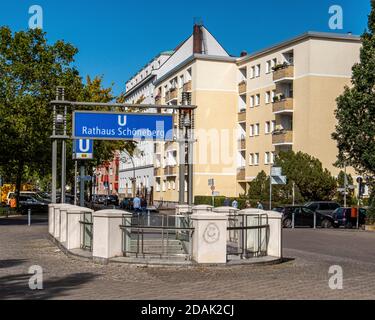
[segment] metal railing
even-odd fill
[[[81,214],[81,217],[79,222],[81,226],[81,249],[92,251],[93,233],[93,226],[92,213],[90,212],[85,212]]]
[[[238,256],[242,259],[265,256],[267,255],[267,247],[269,239],[269,227],[267,214],[257,215],[231,214],[228,219],[227,236],[227,256]]]
[[[156,256],[162,258],[181,257],[190,260],[192,253],[192,235],[195,229],[192,228],[190,218],[186,215],[151,215],[139,215],[130,217],[126,215],[123,216],[123,224],[119,227],[123,230],[122,237],[122,249],[124,257],[134,255],[138,257],[146,258],[146,256]]]

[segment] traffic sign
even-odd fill
[[[271,179],[272,185],[286,185],[287,179],[287,177],[285,176],[272,176]]]
[[[282,168],[280,167],[272,167],[271,170],[271,176],[281,176],[282,174]]]
[[[77,140],[73,140],[73,159],[76,160],[88,160],[93,159],[93,148],[94,148],[93,144],[94,144],[93,140],[81,139]]]
[[[173,141],[173,114],[143,114],[135,113],[131,114],[109,112],[75,111],[73,114],[73,139],[116,140],[146,140]]]
[[[214,179],[208,179],[208,186],[213,186],[214,184]]]

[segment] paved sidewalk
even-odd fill
[[[0,224],[0,299],[186,299],[190,300],[209,299],[375,299],[375,278],[373,274],[375,267],[375,261],[370,259],[361,259],[358,255],[353,259],[344,255],[336,257],[334,248],[329,252],[320,253],[316,248],[311,248],[320,231],[322,237],[339,237],[341,241],[333,242],[339,252],[341,242],[346,246],[345,241],[350,242],[353,236],[357,242],[375,243],[375,234],[364,233],[359,236],[355,233],[330,234],[318,230],[314,233],[309,230],[286,231],[284,235],[287,248],[283,251],[286,257],[294,259],[282,264],[270,266],[244,266],[208,268],[200,267],[139,267],[121,264],[113,264],[106,266],[69,258],[57,249],[47,238],[47,227],[44,223],[29,227],[9,220],[7,225]],[[28,288],[28,268],[33,265],[41,265],[44,271],[44,290],[32,291]],[[344,270],[344,290],[331,290],[328,286],[328,267],[339,264]],[[306,251],[303,247],[304,242],[308,243]]]

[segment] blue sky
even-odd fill
[[[355,34],[361,34],[367,26],[367,16],[370,11],[370,0],[289,0],[285,1],[275,0],[252,1],[248,0],[240,0],[233,2],[224,2],[218,0],[160,1],[139,0],[135,1],[117,0],[63,0],[2,0],[0,6],[0,25],[8,25],[15,31],[28,29],[29,9],[31,5],[41,5],[44,12],[44,28],[50,42],[62,39],[75,45],[80,50],[75,63],[82,76],[91,75],[103,75],[105,85],[115,84],[114,90],[117,95],[124,89],[126,80],[153,57],[162,51],[173,49],[191,34],[194,17],[201,17],[205,25],[231,55],[238,55],[243,50],[253,52],[307,31],[316,31],[331,32],[328,25],[329,17],[328,10],[331,5],[340,5],[344,12],[344,28],[341,32],[351,31]]]

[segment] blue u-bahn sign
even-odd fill
[[[133,114],[85,111],[75,111],[73,114],[73,139],[116,140],[142,140],[165,141],[173,141],[173,118],[172,114]]]
[[[74,140],[73,143],[73,159],[76,160],[86,160],[93,159],[94,140],[82,139],[78,139],[80,140]]]

